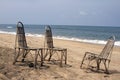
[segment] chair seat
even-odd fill
[[[45,48],[48,49],[56,51],[64,51],[68,49],[64,48],[61,48],[56,47],[52,48]]]

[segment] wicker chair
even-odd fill
[[[80,66],[81,69],[85,60],[88,60],[88,64],[87,68],[90,68],[92,61],[95,61],[97,65],[96,69],[97,71],[100,70],[100,63],[103,62],[105,67],[105,72],[108,73],[109,73],[109,69],[108,71],[110,60],[111,62],[111,56],[114,45],[115,40],[115,36],[111,36],[108,40],[105,46],[99,55],[94,53],[88,52],[86,52],[83,58],[82,62]]]
[[[52,32],[51,27],[49,25],[45,27],[45,47],[46,53],[44,57],[45,60],[46,56],[50,55],[49,56],[49,59],[48,60],[50,61],[52,56],[55,54],[60,54],[60,59],[57,61],[60,61],[60,65],[62,68],[63,65],[62,64],[64,60],[66,65],[67,63],[67,49],[65,48],[60,48],[54,47],[53,43]]]
[[[20,56],[22,55],[22,60],[20,61],[24,62],[25,57],[26,59],[27,54],[31,52],[31,51],[35,52],[34,65],[35,69],[36,68],[38,55],[40,56],[41,60],[41,67],[43,64],[43,57],[42,59],[43,55],[43,49],[41,48],[31,48],[27,46],[26,36],[25,35],[24,26],[22,22],[18,22],[17,25],[17,29],[15,43],[15,53],[14,60],[13,64],[15,64]]]

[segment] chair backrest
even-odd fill
[[[46,47],[49,48],[53,48],[54,47],[53,44],[52,31],[50,26],[48,25],[49,26],[45,26],[45,39]]]
[[[19,47],[27,47],[27,44],[25,35],[24,26],[22,22],[18,22],[17,24],[17,28],[16,32],[17,30],[16,35],[16,43],[15,41],[16,45],[14,46]]]
[[[106,59],[110,59],[111,58],[111,54],[114,46],[115,40],[115,36],[111,36],[108,40],[105,46],[99,56],[102,58]]]

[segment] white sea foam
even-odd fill
[[[67,37],[63,36],[54,36],[53,38],[57,39],[68,40],[73,41],[84,42],[98,44],[106,44],[107,41],[101,40],[94,40],[86,39],[72,38]],[[40,34],[36,34],[26,33],[26,36],[41,37],[44,37],[44,35]],[[17,32],[12,32],[0,31],[0,33],[9,34],[11,34],[15,35],[16,33]],[[116,41],[115,44],[116,46],[120,46],[120,41]]]
[[[7,28],[14,28],[11,26],[7,26]]]
[[[36,34],[26,33],[26,36],[30,36],[39,37],[44,37],[44,35],[40,34]]]
[[[16,33],[17,32],[12,32],[0,31],[0,33],[7,34],[11,34],[15,35]]]
[[[115,45],[120,46],[120,41],[116,41],[115,44]]]
[[[37,34],[26,33],[26,36],[30,36],[39,37],[43,37],[45,35]],[[11,34],[16,35],[16,32],[12,32],[0,31],[0,33],[7,34]]]
[[[74,38],[70,38],[58,36],[53,38],[60,39],[73,41],[84,42],[97,44],[106,44],[107,41],[101,40],[96,40],[84,39]],[[115,44],[116,46],[120,46],[120,41],[116,41]]]
[[[83,39],[75,38],[71,38],[56,36],[58,37],[55,37],[53,38],[66,40],[74,41],[83,42],[94,43],[101,44],[105,44],[106,42],[107,41],[99,40],[89,40],[91,39],[87,40],[89,39]]]

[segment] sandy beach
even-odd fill
[[[0,80],[119,80],[120,78],[120,61],[119,63],[120,57],[119,58],[120,51],[120,47],[115,46],[113,51],[111,61],[109,71],[110,69],[110,74],[106,74],[102,72],[97,73],[97,72],[90,71],[85,69],[80,69],[80,65],[83,57],[85,53],[87,51],[99,54],[103,48],[104,46],[105,45],[87,43],[72,41],[64,40],[54,39],[54,46],[56,47],[67,48],[68,53],[67,56],[67,66],[61,68],[59,65],[55,64],[50,64],[47,61],[43,64],[50,67],[44,68],[39,69],[29,68],[29,66],[12,65],[14,53],[15,37],[15,35],[5,34],[0,34]],[[44,47],[44,38],[40,37],[33,37],[27,36],[27,40],[28,46],[38,48]],[[29,59],[29,56],[28,57]],[[103,68],[104,70],[104,67]]]

